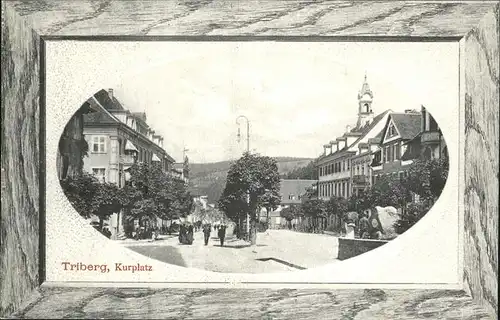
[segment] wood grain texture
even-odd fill
[[[40,40],[38,36],[12,9],[5,6],[2,1],[2,48],[1,109],[2,113],[1,154],[2,175],[0,253],[0,315],[8,314],[19,308],[21,304],[39,284],[38,276],[39,270],[38,254],[39,242],[39,139],[40,130],[39,123],[39,48]]]
[[[500,90],[499,76],[500,72],[499,53],[500,5],[496,9],[486,15],[479,25],[471,30],[463,40],[465,57],[464,62],[465,81],[464,85],[465,93],[465,193],[464,197],[465,203],[465,241],[464,245],[465,275],[465,281],[472,296],[483,303],[498,316],[498,232],[499,208],[498,204],[499,184],[499,102]]]
[[[145,289],[59,288],[46,288],[41,290],[40,300],[13,315],[14,318],[108,318],[119,319],[123,318],[174,319],[368,319],[372,320],[403,319],[493,319],[485,310],[478,307],[464,291],[418,290],[342,290],[330,291],[285,289],[278,290],[165,289],[161,290]]]
[[[498,115],[498,38],[495,46],[495,28],[490,27],[496,18],[498,24],[498,2],[447,3],[342,1],[156,1],[111,1],[105,0],[41,1],[2,1],[2,178],[0,315],[5,316],[18,309],[17,317],[30,318],[56,317],[123,318],[196,318],[277,319],[281,318],[398,319],[495,319],[485,311],[496,310],[498,262]],[[209,35],[318,36],[390,36],[433,37],[463,37],[467,33],[467,40],[467,111],[466,149],[475,151],[467,154],[466,225],[466,281],[473,298],[486,304],[490,309],[481,309],[463,292],[434,290],[424,291],[339,290],[321,291],[287,290],[228,290],[168,289],[164,290],[79,288],[75,289],[34,289],[38,284],[39,144],[39,45],[41,35],[95,36],[100,35]],[[495,6],[497,13],[487,15]],[[474,29],[485,16],[480,27]]]
[[[231,0],[217,1],[208,0],[192,1],[159,1],[153,0],[131,1],[11,1],[9,5],[13,6],[19,14],[29,21],[41,35],[264,35],[271,36],[276,35],[299,36],[303,35],[330,36],[374,35],[389,36],[420,36],[431,37],[462,36],[475,26],[489,9],[494,5],[490,2],[462,3],[431,3],[395,1],[376,2],[370,1],[284,1],[258,0],[235,1]]]

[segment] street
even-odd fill
[[[236,239],[232,234],[232,229],[228,229],[224,247],[221,247],[216,231],[212,231],[209,243],[206,247],[203,240],[203,233],[199,231],[194,233],[194,241],[192,245],[180,245],[176,235],[169,236],[163,235],[158,241],[143,240],[139,241],[131,240],[126,240],[122,242],[126,247],[151,258],[176,265],[207,270],[216,272],[237,273],[261,273],[293,271],[316,267],[337,261],[338,242],[336,237],[328,235],[303,233],[287,230],[270,230],[258,234],[256,247],[252,247],[245,241]]]

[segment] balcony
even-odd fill
[[[422,144],[439,143],[440,139],[440,132],[438,131],[426,131],[421,133],[421,142]]]
[[[133,165],[135,162],[135,157],[132,155],[120,155],[120,163],[121,163],[125,165]]]
[[[352,178],[353,184],[362,185],[367,184],[369,179],[368,180],[368,176],[364,175],[354,175]]]

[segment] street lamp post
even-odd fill
[[[247,143],[247,153],[251,152],[250,151],[249,143],[250,137],[250,123],[247,117],[243,115],[241,115],[236,118],[236,124],[240,125],[239,121],[241,118],[245,120],[247,125],[247,139],[246,137]],[[249,226],[250,219],[249,212],[247,212],[246,219],[246,231],[248,239],[249,241],[250,224]],[[237,138],[238,136],[238,141],[240,141],[241,134],[240,133],[240,129],[238,126],[238,133]],[[250,200],[250,196],[247,190],[247,204],[249,204]]]

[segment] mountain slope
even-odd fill
[[[208,200],[211,204],[217,202],[225,186],[227,173],[231,165],[232,161],[220,161],[222,162],[208,163],[205,164],[195,163],[190,164],[190,181],[189,186],[192,193],[196,195],[204,195],[208,196]],[[313,159],[309,158],[277,157],[275,157],[280,175],[284,176],[291,172],[296,171],[300,168],[308,166]]]

